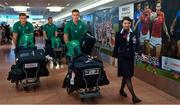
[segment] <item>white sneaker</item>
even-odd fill
[[[55,68],[57,70],[59,70],[60,67],[58,63]]]
[[[46,59],[51,60],[53,60],[53,58],[48,55],[47,54]]]
[[[74,82],[75,74],[76,73],[72,72],[72,76],[70,80],[70,84],[73,85],[74,85]]]
[[[50,69],[53,69],[54,67],[54,65],[52,61],[51,60],[49,65]]]
[[[74,85],[74,79],[71,78],[70,80],[70,84],[73,85]]]
[[[65,67],[64,66],[62,63],[60,67],[61,69]]]

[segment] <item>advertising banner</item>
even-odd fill
[[[134,16],[134,4],[132,3],[133,4],[124,5],[119,7],[119,20],[122,20],[124,18],[122,17],[127,17],[127,16],[131,18],[132,20]]]

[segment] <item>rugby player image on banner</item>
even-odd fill
[[[173,36],[173,40],[174,39],[173,41],[176,43],[174,43],[177,48],[177,53],[176,53],[178,58],[180,58],[180,8],[179,10],[176,14],[176,17],[174,19],[170,28],[170,31]]]
[[[163,13],[161,10],[161,4],[162,3],[158,2],[156,4],[156,11],[151,13],[150,19],[152,23],[152,27],[151,34],[150,43],[151,55],[157,58],[160,58],[161,51],[162,41],[162,34],[163,36],[162,30],[164,30],[166,37],[167,35],[168,41],[169,42],[170,42],[170,38],[167,28],[165,21],[164,11]],[[153,53],[154,52],[156,53]]]
[[[149,6],[148,2],[145,2],[143,6],[144,6],[144,9],[141,16],[139,18],[134,27],[134,29],[135,31],[137,27],[139,29],[140,29],[138,33],[140,33],[140,38],[139,36],[140,40],[141,48],[144,53],[145,54],[147,55],[149,51],[148,52],[148,48],[150,37],[150,16],[152,12],[152,11],[149,7]],[[141,27],[142,28],[139,28],[140,26],[137,25],[141,24]]]
[[[169,42],[170,42],[170,38],[166,24],[165,19],[165,15],[163,11],[161,11],[161,3],[159,0],[155,0],[149,1],[151,0],[145,0],[147,1],[136,3],[135,5],[136,9],[134,13],[134,23],[135,21],[134,28],[136,34],[139,34],[139,40],[140,38],[142,52],[146,55],[148,59],[145,62],[144,60],[146,70],[149,64],[153,66],[153,71],[156,72],[156,67],[160,67],[160,61],[162,54],[162,50],[161,50],[163,45],[162,40],[162,36],[163,36],[167,37],[168,41]],[[142,6],[143,10],[140,9]],[[137,20],[138,16],[140,18]]]
[[[135,10],[133,24],[133,28],[137,22],[140,18],[140,16],[141,16],[143,12],[142,8],[142,4],[140,3],[138,3],[134,6],[136,7]],[[135,34],[138,34],[139,37],[141,29],[142,28],[142,24],[139,22],[137,25],[137,26],[136,30],[133,30],[137,33]]]
[[[178,61],[179,61],[180,57],[180,1],[178,0],[171,0],[173,1],[167,0],[143,0],[145,1],[135,3],[134,6],[135,10],[134,11],[134,25],[133,23],[134,28],[134,32],[139,35],[139,37],[141,44],[142,51],[146,56],[147,59],[144,62],[141,57],[137,55],[136,58],[137,58],[136,63],[140,63],[144,65],[145,65],[146,70],[152,70],[155,74],[157,71],[155,70],[160,69],[169,71],[162,67],[163,62],[165,62],[162,56],[174,59]],[[171,69],[178,72],[177,69]]]

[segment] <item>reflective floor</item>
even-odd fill
[[[78,94],[74,94],[70,95],[67,94],[66,89],[63,89],[62,86],[63,80],[67,72],[67,66],[63,69],[55,70],[49,70],[50,72],[50,76],[41,78],[41,86],[36,92],[32,91],[29,92],[21,91],[16,90],[15,85],[16,84],[12,84],[7,80],[7,76],[10,69],[10,67],[14,62],[14,56],[13,47],[10,45],[2,45],[4,46],[0,46],[0,104],[83,104],[130,104],[132,103],[131,98],[131,96],[128,90],[126,89],[127,94],[128,92],[128,98],[124,98],[121,96],[119,96],[120,80],[122,78],[118,78],[116,72],[116,68],[106,63],[104,63],[106,72],[108,77],[110,81],[110,85],[101,87],[101,96],[98,97],[93,100],[86,100],[83,102],[79,99]],[[175,98],[152,86],[134,77],[133,79],[133,83],[135,91],[139,97],[142,101],[142,104],[172,104],[172,103],[176,104],[180,104],[180,100]],[[39,47],[43,47],[42,43],[43,43],[42,39],[38,37],[37,41]]]

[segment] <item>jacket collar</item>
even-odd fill
[[[124,30],[123,28],[120,33],[122,34]],[[130,31],[131,32],[132,32],[131,28]]]

